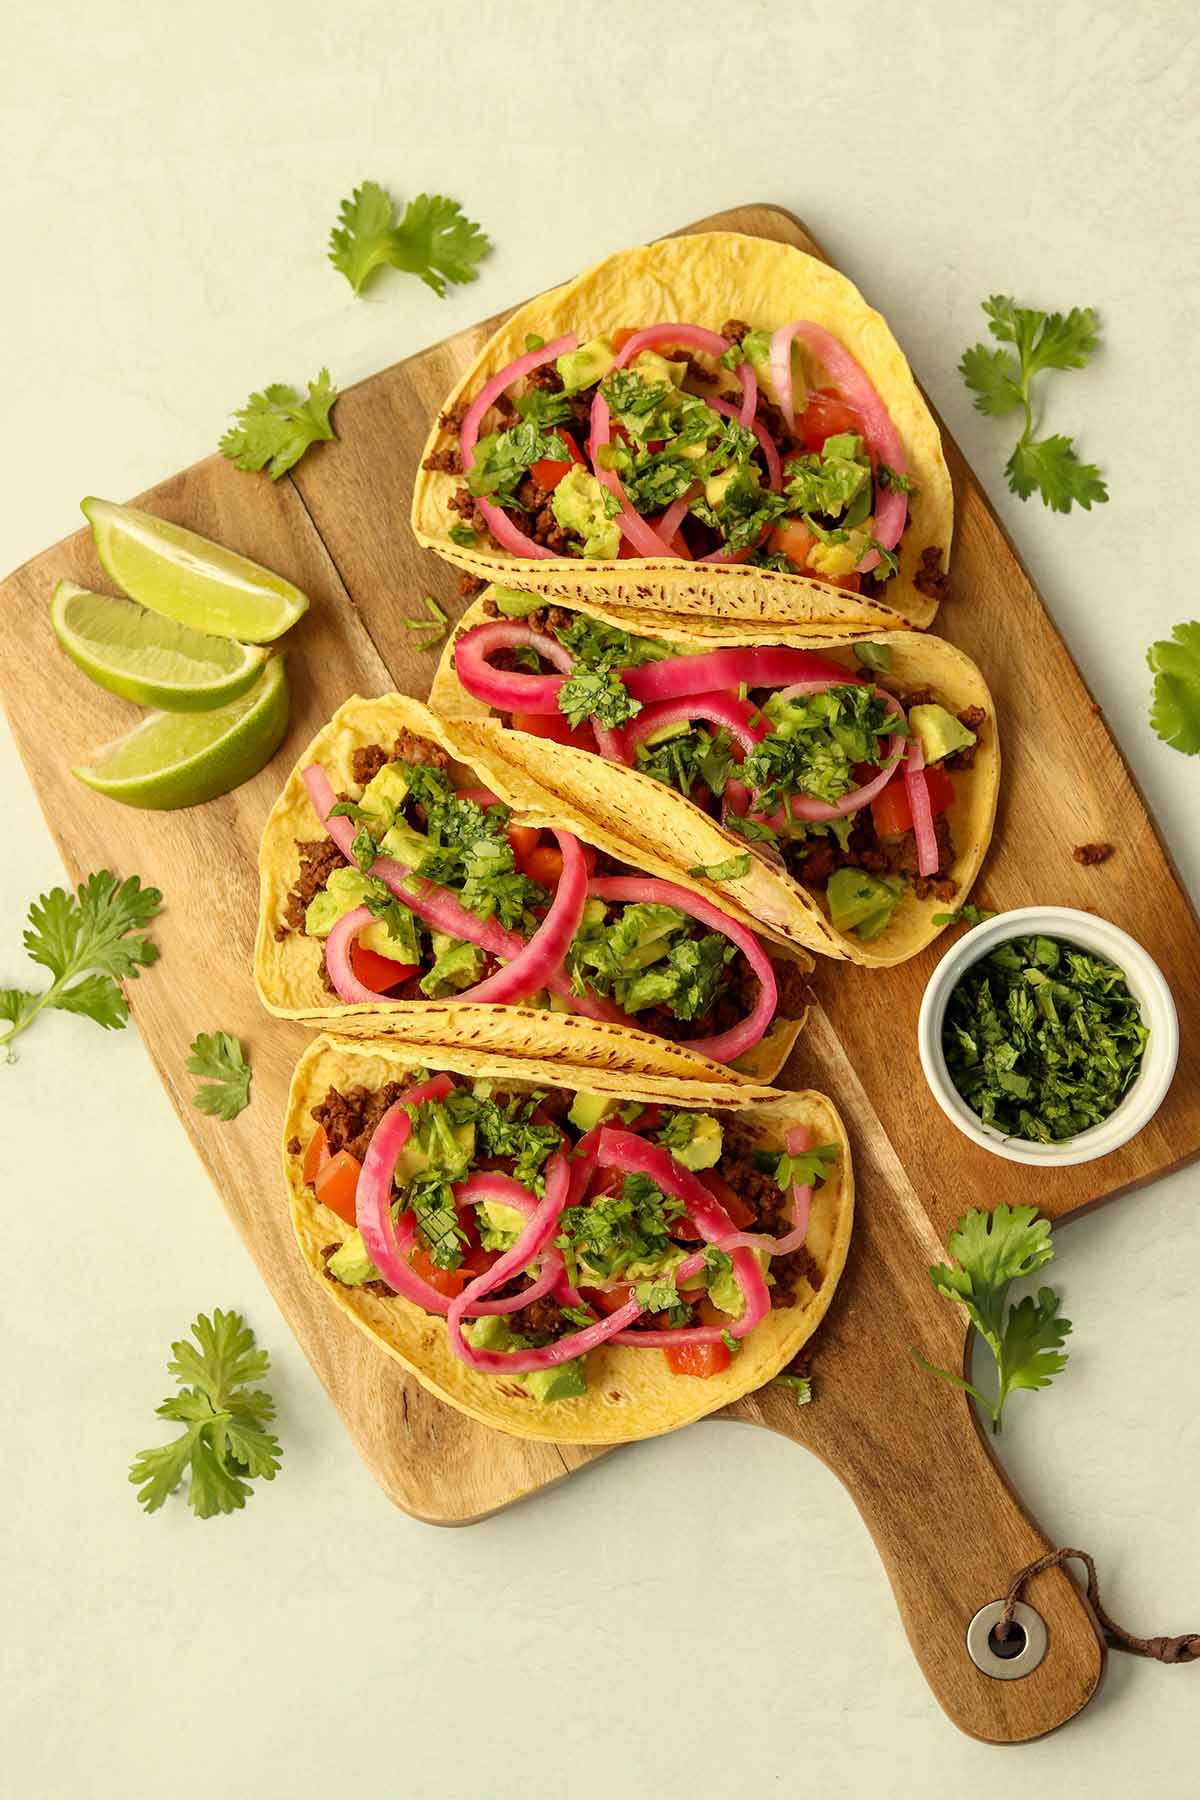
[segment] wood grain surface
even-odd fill
[[[0,587],[6,636],[0,688],[18,745],[72,879],[105,865],[162,887],[167,906],[155,930],[163,961],[131,990],[132,1012],[176,1107],[236,1225],[368,1465],[394,1502],[431,1523],[466,1524],[560,1479],[601,1452],[507,1439],[443,1407],[356,1332],[307,1277],[290,1237],[277,1142],[290,1070],[307,1035],[259,1012],[250,979],[258,833],[297,750],[350,692],[427,691],[435,657],[416,653],[403,621],[427,591],[458,613],[457,573],[417,548],[407,529],[409,490],[430,414],[494,325],[490,320],[360,384],[337,403],[338,442],[315,450],[278,485],[212,458],[156,487],[138,503],[265,562],[311,594],[312,609],[286,641],[294,708],[286,744],[254,782],[206,807],[164,816],[124,810],[81,788],[67,765],[133,722],[133,708],[93,687],[58,654],[46,618],[55,579],[106,587],[85,532],[43,553]],[[768,1427],[808,1446],[846,1483],[887,1566],[914,1649],[942,1706],[962,1729],[995,1743],[1032,1739],[1073,1716],[1096,1690],[1104,1651],[1082,1597],[1061,1569],[1038,1578],[1028,1596],[1051,1624],[1050,1650],[1038,1671],[1018,1682],[983,1677],[964,1652],[966,1622],[1048,1543],[997,1470],[964,1399],[915,1368],[909,1345],[951,1368],[963,1364],[963,1320],[933,1293],[926,1271],[966,1205],[1032,1199],[1056,1219],[1157,1177],[1200,1150],[1200,1069],[1186,1009],[1176,1085],[1154,1124],[1101,1163],[1033,1174],[996,1162],[961,1137],[928,1099],[915,1060],[915,1021],[922,988],[940,953],[937,945],[910,964],[884,972],[821,964],[811,1024],[781,1083],[826,1090],[845,1115],[855,1152],[860,1219],[848,1269],[814,1349],[818,1403],[799,1411],[782,1390],[763,1390],[722,1416]],[[975,896],[1000,909],[1037,900],[1095,908],[1133,933],[1160,963],[1180,1002],[1198,990],[1200,933],[1122,758],[980,489],[947,439],[957,503],[951,589],[937,628],[978,658],[996,697],[1006,768],[996,839]],[[183,1058],[197,1029],[235,1030],[249,1046],[255,1071],[254,1106],[227,1126],[192,1109]],[[790,214],[756,205],[690,227],[753,231],[822,254]],[[1119,843],[1118,856],[1096,869],[1074,864],[1071,846],[1095,838]],[[911,1047],[894,1048],[899,1021]]]

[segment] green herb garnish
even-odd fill
[[[790,1374],[781,1374],[773,1379],[769,1385],[779,1386],[790,1391],[797,1406],[805,1406],[813,1400],[812,1382],[810,1377]]]
[[[329,416],[338,394],[325,367],[314,381],[307,382],[307,399],[287,384],[272,384],[260,392],[252,393],[247,403],[234,414],[237,423],[226,431],[217,444],[220,453],[244,471],[260,471],[267,468],[272,480],[277,480],[298,462],[314,442],[336,439]]]
[[[10,1027],[0,1033],[0,1048],[8,1047],[45,1007],[86,1015],[106,1029],[124,1028],[129,1008],[118,981],[136,979],[142,967],[153,963],[159,952],[142,930],[162,908],[162,894],[157,888],[143,887],[135,875],[122,882],[107,869],[91,873],[73,894],[56,887],[31,905],[23,941],[28,957],[52,973],[52,985],[41,993],[13,988],[0,990],[0,1020]],[[7,1061],[16,1060],[9,1047]]]
[[[995,911],[980,907],[967,901],[954,910],[932,915],[931,923],[941,926],[951,926],[961,923],[966,923],[973,927],[998,916]]]
[[[1038,936],[1017,938],[996,947],[967,970],[951,994],[943,1028],[943,1047],[950,1076],[960,1094],[983,1121],[1008,1135],[1044,1143],[1061,1142],[1104,1121],[1114,1111],[1137,1076],[1149,1034],[1121,968],[1063,941]]]
[[[997,1389],[991,1398],[962,1377],[928,1363],[915,1349],[911,1352],[920,1367],[972,1395],[990,1416],[994,1433],[1000,1432],[1005,1403],[1012,1390],[1044,1388],[1067,1364],[1062,1348],[1072,1323],[1060,1315],[1060,1296],[1048,1286],[1010,1306],[1007,1295],[1013,1282],[1030,1276],[1054,1258],[1050,1220],[1039,1217],[1036,1207],[999,1205],[992,1213],[973,1210],[961,1218],[947,1245],[955,1265],[937,1265],[929,1271],[935,1289],[945,1297],[960,1303],[991,1351],[997,1366]]]
[[[687,871],[692,877],[719,880],[741,879],[749,872],[752,860],[750,853],[746,852],[712,865],[698,865]]]
[[[476,224],[467,219],[458,203],[445,197],[422,194],[409,202],[400,225],[395,224],[395,205],[389,193],[377,182],[367,181],[339,206],[339,221],[330,234],[329,260],[345,276],[357,296],[377,268],[387,265],[415,275],[439,297],[445,297],[447,283],[460,284],[477,279],[479,262],[491,248],[489,240]]]
[[[246,1061],[239,1039],[228,1032],[200,1033],[192,1043],[185,1067],[189,1073],[203,1079],[193,1096],[193,1103],[198,1110],[227,1122],[238,1116],[249,1104],[252,1071]]]
[[[989,330],[1001,345],[1013,345],[1017,353],[980,343],[965,351],[958,368],[974,394],[976,410],[993,417],[1023,409],[1025,426],[1004,468],[1012,491],[1025,500],[1037,487],[1046,506],[1066,514],[1075,503],[1086,509],[1108,500],[1108,491],[1098,468],[1079,461],[1070,438],[1056,434],[1035,440],[1031,389],[1036,377],[1046,371],[1078,369],[1086,365],[1098,341],[1098,319],[1092,308],[1076,309],[1065,315],[1018,307],[1010,297],[995,295],[983,303]]]
[[[270,1366],[268,1352],[255,1348],[254,1334],[239,1313],[215,1310],[211,1319],[201,1313],[191,1328],[196,1344],[186,1339],[174,1342],[168,1369],[181,1387],[156,1409],[157,1416],[183,1423],[184,1431],[168,1444],[141,1451],[130,1468],[129,1480],[139,1488],[138,1499],[148,1513],[159,1509],[191,1469],[187,1500],[201,1519],[241,1509],[252,1492],[250,1479],[274,1479],[282,1453],[278,1440],[264,1428],[276,1415],[271,1395],[246,1385],[265,1376]]]
[[[422,596],[422,602],[427,618],[405,618],[401,621],[405,629],[420,635],[416,647],[421,652],[428,651],[445,638],[449,628],[449,619],[437,601],[429,594]]]
[[[1148,664],[1155,675],[1153,704],[1149,720],[1158,736],[1178,751],[1190,755],[1200,754],[1200,620],[1173,626],[1171,639],[1155,641],[1147,653]]]

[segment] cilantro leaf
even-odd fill
[[[1023,409],[1024,428],[1005,466],[1010,489],[1025,500],[1037,489],[1047,507],[1066,514],[1076,503],[1085,510],[1108,499],[1108,490],[1097,466],[1081,462],[1070,439],[1056,434],[1037,441],[1033,434],[1032,383],[1044,371],[1077,369],[1086,366],[1098,342],[1098,319],[1092,308],[1073,309],[1066,315],[1019,307],[1010,297],[996,295],[983,302],[989,330],[1001,345],[1012,345],[1016,352],[979,343],[966,351],[960,361],[960,372],[975,396],[975,408],[985,415],[996,416]]]
[[[752,860],[750,853],[746,852],[731,857],[713,865],[701,865],[691,868],[688,872],[692,877],[718,880],[741,879],[749,872]]]
[[[615,668],[576,668],[560,686],[557,697],[559,709],[573,727],[577,727],[593,716],[602,727],[612,729],[624,724],[642,710],[642,702],[633,697]]]
[[[477,278],[477,266],[492,245],[477,224],[466,218],[457,202],[443,196],[422,194],[410,201],[399,225],[395,225],[395,204],[386,189],[376,182],[367,181],[339,206],[339,222],[330,233],[329,260],[347,278],[356,296],[376,269],[386,264],[415,275],[439,297],[445,297],[447,283],[462,284]]]
[[[1150,716],[1151,725],[1159,737],[1183,754],[1194,755],[1200,753],[1200,620],[1173,626],[1171,638],[1154,642],[1147,653],[1148,664],[1155,675],[1153,704]]]
[[[1053,435],[1039,441],[1019,440],[1005,466],[1010,488],[1022,498],[1028,498],[1035,488],[1040,490],[1044,503],[1053,510],[1066,514],[1075,503],[1090,511],[1093,503],[1105,503],[1109,496],[1098,467],[1080,462],[1070,439],[1060,435]]]
[[[248,402],[234,414],[238,424],[230,427],[219,440],[218,451],[244,471],[259,471],[268,466],[271,479],[276,480],[293,467],[316,441],[336,438],[328,415],[338,396],[327,369],[322,368],[315,381],[309,381],[307,400],[289,385],[273,384],[262,391],[252,393]]]
[[[813,1400],[812,1382],[810,1377],[784,1373],[774,1378],[769,1385],[779,1386],[790,1391],[797,1406],[805,1406]]]
[[[122,1029],[128,1017],[128,1005],[118,981],[133,979],[158,956],[157,948],[141,931],[162,908],[160,890],[143,887],[135,875],[122,882],[107,869],[91,873],[73,894],[59,887],[39,897],[30,908],[23,943],[29,957],[52,974],[52,986],[40,993],[17,989],[0,990],[0,1019],[9,1021],[9,1030],[0,1034],[0,1047],[8,1046],[44,1007],[84,1014],[106,1029]]]
[[[189,1073],[204,1079],[193,1095],[193,1103],[198,1110],[227,1122],[239,1115],[248,1106],[252,1071],[245,1061],[240,1041],[230,1033],[220,1032],[198,1034],[192,1044],[185,1066]]]
[[[964,922],[973,927],[998,916],[995,911],[967,902],[953,910],[933,915],[931,922],[936,925],[953,925]]]
[[[271,1395],[245,1386],[268,1372],[269,1354],[255,1347],[254,1334],[239,1314],[216,1309],[211,1319],[199,1314],[191,1329],[196,1343],[184,1339],[172,1345],[173,1357],[167,1368],[181,1386],[156,1409],[157,1416],[185,1424],[185,1430],[169,1443],[139,1452],[130,1469],[129,1479],[138,1489],[138,1499],[148,1513],[158,1510],[191,1470],[187,1500],[199,1518],[240,1510],[253,1491],[249,1480],[275,1478],[282,1452],[277,1439],[264,1428],[276,1415]]]
[[[1059,1296],[1048,1286],[1010,1306],[1007,1298],[1012,1282],[1029,1277],[1054,1259],[1050,1221],[1039,1216],[1036,1208],[1028,1205],[1012,1208],[1002,1203],[991,1213],[974,1210],[961,1218],[947,1245],[955,1262],[932,1267],[929,1275],[937,1292],[963,1306],[970,1320],[991,1351],[997,1367],[997,1389],[991,1398],[957,1375],[930,1364],[914,1350],[912,1354],[920,1366],[974,1396],[991,1417],[994,1432],[1000,1432],[1007,1395],[1016,1390],[1045,1387],[1067,1364],[1061,1348],[1072,1326],[1061,1314]]]

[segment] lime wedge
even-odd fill
[[[259,677],[268,654],[266,649],[203,633],[149,611],[131,601],[91,592],[63,579],[55,587],[50,610],[51,623],[61,647],[79,668],[102,688],[144,705],[175,711],[199,711],[219,706],[246,692]]]
[[[139,510],[88,496],[80,505],[90,524],[100,561],[111,579],[134,600],[158,614],[204,632],[254,643],[271,643],[294,624],[308,608],[308,598],[290,582],[246,558],[170,522]]]
[[[91,765],[74,767],[73,773],[94,790],[130,806],[160,810],[196,805],[234,789],[257,773],[275,752],[285,735],[288,718],[288,691],[282,658],[274,657],[253,689],[226,705],[203,712],[151,712],[130,732],[100,749]]]

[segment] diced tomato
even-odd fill
[[[541,833],[537,827],[510,825],[507,832],[508,840],[518,867],[522,867],[525,857],[537,847],[540,841]]]
[[[688,798],[702,810],[708,811],[712,808],[713,796],[711,789],[704,783],[695,783],[691,788]]]
[[[711,1343],[685,1343],[678,1346],[666,1346],[662,1352],[672,1373],[700,1378],[708,1378],[726,1369],[731,1362],[731,1352],[723,1340]]]
[[[617,328],[612,334],[612,343],[614,354],[619,354],[629,340],[641,327],[634,328]]]
[[[862,434],[862,423],[858,414],[832,387],[811,392],[805,410],[797,420],[797,433],[810,453],[819,451],[828,437],[847,432]]]
[[[330,1157],[319,1170],[315,1178],[315,1194],[318,1201],[327,1206],[352,1226],[356,1223],[355,1199],[361,1163],[347,1151],[343,1150]]]
[[[357,940],[351,945],[351,966],[356,979],[375,993],[383,994],[418,971],[419,964],[404,964],[374,951]]]
[[[409,1261],[413,1271],[439,1293],[451,1299],[456,1298],[467,1284],[469,1277],[463,1266],[453,1269],[445,1269],[437,1266],[423,1245],[418,1244],[412,1251]]]
[[[618,1311],[637,1295],[634,1285],[623,1285],[609,1290],[589,1288],[580,1290],[581,1297],[597,1310],[607,1315]]]
[[[510,723],[513,729],[581,749],[594,751],[596,747],[595,737],[590,725],[587,721],[577,728],[572,728],[565,716],[558,712],[551,714],[533,714],[514,712],[510,717]]]
[[[755,1214],[731,1185],[712,1168],[699,1172],[699,1180],[725,1209],[735,1225],[739,1230],[747,1228],[755,1219]]]
[[[880,838],[900,836],[912,828],[912,817],[906,789],[902,778],[898,774],[871,803],[871,807],[876,835]],[[933,764],[926,767],[926,783],[933,817],[943,813],[954,803],[954,787],[952,777],[940,764]]]
[[[787,520],[776,526],[771,533],[770,548],[773,552],[785,554],[799,571],[805,568],[808,554],[816,540],[802,520]]]
[[[562,852],[554,845],[541,845],[526,854],[520,865],[523,872],[531,879],[550,889],[554,888],[561,878],[563,867]],[[590,876],[595,866],[595,852],[588,846],[582,845],[585,865]]]
[[[328,1137],[323,1126],[318,1126],[316,1131],[310,1139],[305,1150],[302,1168],[303,1178],[306,1183],[312,1185],[320,1171],[331,1158]]]
[[[534,462],[529,471],[539,486],[546,490],[553,489],[573,465],[584,466],[584,459],[576,443],[569,433],[558,429],[554,434],[563,443],[569,454],[567,460],[545,458]]]

